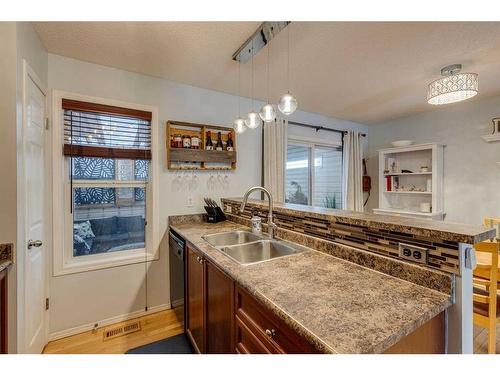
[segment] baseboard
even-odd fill
[[[85,324],[75,327],[55,332],[49,334],[48,340],[52,341],[71,336],[88,331],[92,330],[94,328],[94,324],[97,323],[99,328],[113,324],[155,313],[162,311],[167,310],[171,308],[171,304],[164,304],[156,306],[150,308],[146,311],[142,310],[137,311],[120,315],[95,322]]]

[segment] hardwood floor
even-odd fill
[[[137,347],[166,338],[177,335],[183,332],[182,322],[177,317],[182,315],[182,307],[151,314],[140,318],[128,320],[127,323],[140,321],[141,326],[141,330],[130,334],[105,341],[103,339],[103,332],[108,329],[120,326],[124,323],[120,323],[100,328],[95,332],[90,331],[54,341],[48,343],[43,352],[45,354],[120,354],[124,353],[130,349]],[[474,325],[474,354],[487,354],[487,330]],[[497,326],[497,354],[500,354],[500,326]]]
[[[479,327],[474,325],[474,333],[473,331],[474,339],[473,343],[474,345],[474,354],[487,354],[488,350],[488,331],[484,328]],[[496,343],[496,354],[500,354],[500,325],[497,326],[496,335],[497,340]]]
[[[163,311],[127,321],[127,323],[136,322],[140,322],[142,330],[111,339],[103,340],[103,332],[109,329],[121,326],[124,322],[111,325],[97,329],[95,332],[90,331],[79,334],[54,341],[48,343],[43,352],[45,354],[120,354],[124,353],[130,349],[134,348],[173,336],[177,335],[183,332],[182,320],[178,320],[177,316],[182,316],[182,307]]]

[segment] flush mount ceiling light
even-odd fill
[[[465,100],[474,97],[478,92],[478,74],[474,73],[460,73],[462,66],[461,64],[453,64],[445,67],[441,69],[442,78],[436,80],[429,84],[427,98],[429,104],[436,105],[440,105],[453,103]]]

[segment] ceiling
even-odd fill
[[[342,119],[371,124],[437,108],[426,103],[426,86],[432,80],[438,78],[441,67],[454,63],[463,63],[464,70],[478,73],[480,93],[475,99],[500,94],[500,23],[458,22],[395,23],[391,22],[293,22],[290,26],[290,89],[298,100],[300,109]],[[231,60],[231,55],[258,28],[259,22],[35,22],[34,26],[46,48],[51,53],[228,93],[238,94],[238,64]],[[270,42],[270,98],[274,103],[287,88],[287,28]],[[255,58],[254,65],[255,96],[264,101],[267,95],[267,50],[263,48]],[[241,94],[251,97],[251,62],[241,66]]]

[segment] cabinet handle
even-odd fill
[[[274,337],[276,333],[277,332],[273,329],[266,329],[265,332],[268,337],[273,338],[274,338]]]

